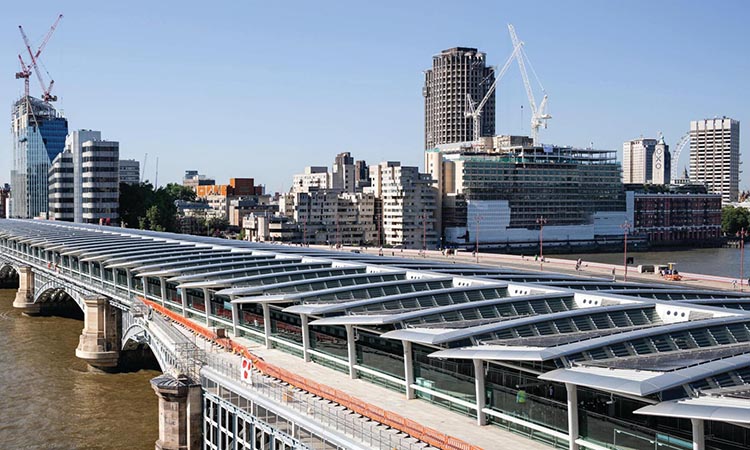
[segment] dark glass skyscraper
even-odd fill
[[[11,217],[32,218],[48,210],[48,173],[53,159],[63,151],[68,130],[68,121],[49,104],[33,97],[28,96],[20,99],[13,105],[12,116],[13,162],[11,170],[12,197]]]

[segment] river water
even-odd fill
[[[705,248],[701,249],[652,252],[628,252],[628,257],[634,257],[634,265],[649,264],[665,264],[670,262],[677,263],[678,270],[682,272],[698,273],[734,278],[740,277],[740,260],[741,253],[740,249],[724,248]],[[556,255],[550,255],[551,258],[576,259],[580,258],[585,261],[608,263],[619,265],[623,265],[623,252],[617,253],[599,253]],[[743,277],[746,281],[750,273],[750,252],[745,248],[744,263],[745,273]]]
[[[85,363],[75,357],[75,350],[84,322],[73,318],[24,316],[12,307],[15,290],[0,290],[0,419],[0,449],[153,449],[158,436],[158,417],[157,398],[148,381],[161,373],[153,370],[143,370],[127,373],[98,373],[91,371]]]

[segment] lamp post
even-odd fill
[[[740,252],[740,273],[739,277],[740,283],[740,291],[743,291],[744,275],[744,244],[745,238],[748,233],[743,226],[738,234],[740,238],[740,246],[739,244]]]
[[[426,226],[427,216],[426,212],[423,212],[422,217],[423,229],[422,256],[426,258]]]
[[[629,231],[632,225],[626,220],[621,226],[624,230],[624,281],[627,281],[627,273],[628,269],[627,260],[627,240]]]
[[[543,270],[543,264],[544,260],[543,253],[543,226],[547,223],[547,219],[541,216],[536,219],[536,223],[540,225],[539,243],[540,263],[540,270]]]
[[[479,261],[479,235],[480,223],[482,219],[482,216],[477,215],[475,219],[475,225],[476,229],[475,238],[475,261],[478,265]]]

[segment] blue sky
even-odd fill
[[[541,135],[542,142],[619,149],[625,139],[662,134],[674,145],[693,119],[727,115],[750,124],[749,2],[659,1],[602,2],[598,1],[533,2],[505,1],[282,1],[132,1],[124,2],[82,1],[69,2],[49,1],[4,3],[0,19],[0,104],[9,107],[22,92],[22,81],[13,79],[18,67],[16,54],[24,49],[17,27],[21,23],[34,43],[39,42],[59,12],[65,16],[41,59],[56,81],[57,105],[69,119],[71,129],[88,128],[101,130],[105,138],[120,141],[122,156],[141,160],[148,153],[146,177],[152,180],[158,155],[160,183],[180,180],[185,169],[197,169],[224,182],[230,177],[253,177],[270,191],[288,190],[292,176],[308,165],[330,165],[336,153],[346,151],[371,163],[389,159],[422,166],[423,130],[422,71],[430,67],[432,55],[452,46],[474,46],[488,53],[490,64],[501,65],[512,50],[506,24],[513,23],[550,98],[549,109],[553,117]],[[513,66],[498,88],[498,133],[529,133],[528,108],[517,66]],[[0,139],[4,163],[0,165],[0,182],[9,180],[10,132]],[[743,155],[750,154],[749,135],[740,141]],[[742,175],[741,188],[750,188],[750,168]],[[32,78],[32,94],[39,94],[38,83]],[[521,119],[521,104],[528,115]]]

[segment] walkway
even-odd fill
[[[615,274],[618,281],[622,281],[624,277],[624,270],[623,265],[617,265],[583,261],[581,271],[575,271],[576,260],[546,257],[543,266],[531,256],[525,256],[505,254],[480,253],[479,264],[483,265],[528,270],[540,270],[558,273],[612,279],[612,269],[615,269]],[[662,283],[672,286],[705,289],[733,290],[733,281],[737,282],[736,278],[721,277],[711,275],[680,272],[683,278],[680,282],[669,282],[662,279],[658,274],[638,273],[635,266],[628,266],[628,281],[655,283]],[[454,255],[448,256],[443,255],[440,251],[427,250],[425,258],[436,261],[463,263],[476,263],[476,258],[470,252],[459,252]],[[419,250],[397,250],[383,249],[384,254],[390,257],[392,251],[394,256],[409,258],[424,258]],[[377,254],[379,249],[373,248],[346,247],[341,250],[347,252],[356,249],[365,254]],[[313,246],[323,249],[331,249],[327,246]],[[744,291],[750,292],[750,287],[744,285]]]
[[[407,400],[404,394],[387,389],[362,380],[353,380],[348,375],[315,363],[305,363],[302,359],[275,349],[270,350],[255,342],[242,338],[234,339],[247,346],[250,351],[270,363],[294,372],[302,376],[328,385],[346,392],[355,397],[379,407],[395,412],[419,423],[488,450],[495,449],[547,450],[551,447],[491,425],[480,427],[476,424],[476,419],[451,412],[445,409],[422,400]]]

